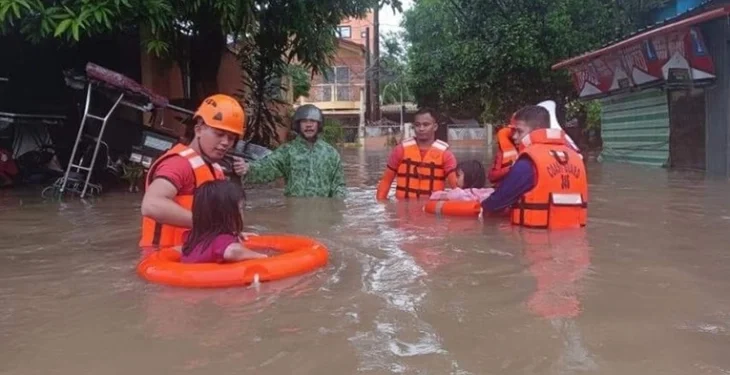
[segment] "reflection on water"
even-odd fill
[[[705,181],[702,175],[615,164],[590,164],[590,221],[586,230],[555,233],[520,230],[497,218],[474,220],[435,217],[424,213],[418,203],[374,202],[375,187],[386,162],[386,152],[355,149],[343,151],[350,195],[345,202],[326,199],[284,199],[280,189],[250,191],[246,223],[251,231],[307,234],[318,238],[331,249],[330,265],[316,273],[261,285],[261,289],[190,290],[147,284],[136,277],[140,194],[115,193],[90,201],[42,202],[38,192],[0,192],[0,374],[111,374],[154,373],[225,374],[255,373],[288,374],[349,373],[517,374],[730,374],[730,279],[730,232],[730,190],[726,181]],[[457,158],[487,161],[480,150],[456,150]]]

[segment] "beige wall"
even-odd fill
[[[342,21],[339,25],[346,26],[351,26],[351,38],[346,39],[364,46],[366,45],[364,38],[361,38],[361,32],[364,32],[367,27],[371,28],[370,29],[370,47],[372,51],[374,38],[373,35],[373,12],[368,12],[366,16],[361,19],[353,18],[349,18]]]
[[[171,61],[162,60],[143,51],[140,55],[141,73],[141,84],[156,93],[171,99],[183,97],[183,85],[181,72],[177,64]],[[164,110],[164,121],[160,127],[160,120],[151,125],[152,115],[147,113],[143,115],[144,124],[148,126],[152,125],[153,129],[162,131],[171,135],[182,136],[184,132],[184,126],[175,119],[175,112],[168,110]]]
[[[365,81],[365,55],[363,51],[349,46],[349,48],[340,46],[337,51],[332,64],[333,67],[346,66],[350,69],[350,83],[355,84],[363,84]],[[319,84],[324,83],[322,74],[316,74],[312,79],[312,84]]]
[[[332,67],[349,67],[349,82],[338,85],[337,90],[349,90],[348,101],[360,101],[360,87],[364,87],[366,75],[365,56],[365,52],[357,45],[352,43],[340,42],[335,56],[332,63]],[[329,102],[334,94],[327,90],[332,90],[331,86],[323,87],[318,85],[325,85],[324,76],[321,74],[315,74],[312,78],[311,82],[312,86],[309,92],[309,96],[302,99],[307,102]]]
[[[178,99],[183,97],[183,83],[181,71],[177,63],[164,61],[142,51],[140,60],[142,75],[142,84],[157,93],[171,99]],[[219,92],[236,97],[244,87],[242,80],[242,70],[235,54],[229,50],[225,50],[222,57],[217,79]],[[164,123],[161,127],[156,123],[153,128],[181,137],[184,133],[184,125],[174,118],[179,114],[166,109]],[[285,141],[289,126],[288,112],[291,105],[272,104],[269,107],[278,112],[284,121],[278,133],[280,141]],[[144,119],[145,125],[149,126],[151,115],[145,114]],[[188,108],[193,110],[196,108]]]

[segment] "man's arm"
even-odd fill
[[[290,148],[286,145],[283,145],[274,150],[272,153],[262,159],[253,162],[249,164],[249,169],[241,181],[253,183],[268,183],[282,177],[286,177],[288,170],[289,160],[287,148]]]
[[[380,180],[377,188],[376,197],[377,200],[387,200],[389,191],[392,183],[396,176],[396,172],[390,169],[390,167],[386,167],[386,169]]]
[[[343,167],[342,164],[341,159],[338,153],[334,150],[334,158],[336,158],[336,162],[333,179],[332,180],[332,188],[330,193],[331,197],[344,199],[347,195],[346,186]]]
[[[189,228],[192,227],[192,213],[179,205],[173,200],[179,191],[171,182],[164,178],[157,178],[148,187],[143,198],[141,209],[143,216],[147,216],[160,223]]]
[[[450,150],[446,150],[443,155],[444,165],[444,171],[447,185],[453,189],[458,187],[458,181],[456,173],[458,163],[456,158],[454,154]]]
[[[387,200],[389,191],[393,181],[396,176],[397,169],[403,157],[404,151],[403,146],[400,144],[394,148],[389,157],[385,171],[380,180],[377,188],[376,197],[377,200]]]
[[[499,212],[509,207],[520,199],[526,193],[532,189],[536,183],[534,167],[532,161],[528,158],[520,158],[513,166],[494,193],[484,200],[481,204],[484,210],[490,212]]]

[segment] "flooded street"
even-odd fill
[[[708,181],[700,174],[617,164],[589,164],[589,222],[586,230],[549,233],[512,228],[505,219],[441,218],[421,212],[421,204],[375,202],[375,187],[384,167],[388,152],[346,149],[343,156],[350,195],[346,201],[282,198],[282,190],[249,189],[246,226],[250,231],[305,234],[317,238],[330,248],[330,265],[314,274],[261,285],[260,289],[189,290],[150,284],[136,276],[141,194],[111,193],[89,202],[67,199],[65,203],[41,200],[39,192],[0,191],[0,374],[378,374],[600,374],[645,375],[730,374],[730,182]],[[474,158],[489,164],[481,149],[455,149],[458,160]]]

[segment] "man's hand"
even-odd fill
[[[239,176],[243,177],[248,171],[249,167],[248,163],[242,158],[236,156],[232,156],[233,160],[234,160],[233,165],[234,172]]]

